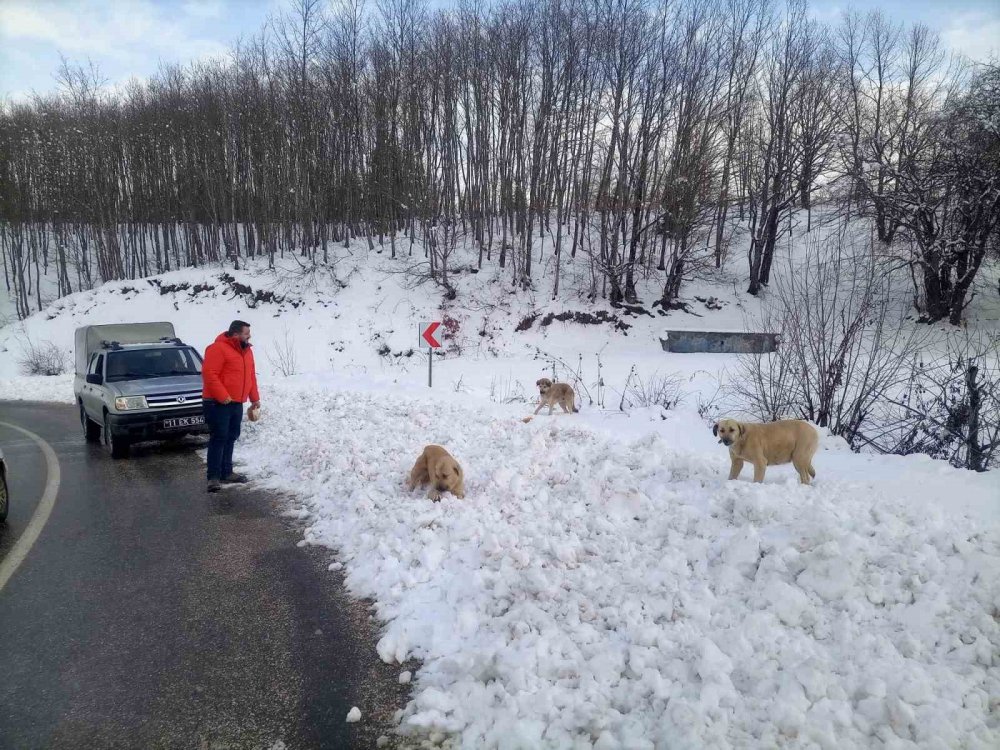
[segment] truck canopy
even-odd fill
[[[175,338],[174,326],[169,322],[145,322],[139,323],[105,324],[84,326],[76,329],[75,343],[76,374],[85,374],[92,353],[98,349],[104,341],[114,341],[122,344],[157,343],[162,338]]]

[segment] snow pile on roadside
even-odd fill
[[[338,549],[352,592],[374,598],[387,628],[376,649],[389,662],[416,656],[423,660],[403,722],[404,732],[448,731],[467,748],[655,748],[813,746],[840,748],[915,745],[928,748],[995,747],[1000,739],[1000,532],[992,525],[937,512],[900,473],[881,484],[839,480],[817,460],[820,483],[805,489],[784,474],[764,485],[723,482],[728,463],[725,453],[689,453],[653,434],[628,442],[597,434],[570,417],[521,423],[511,411],[377,393],[335,393],[286,387],[269,391],[266,420],[248,427],[237,452],[263,483],[296,492],[310,521],[306,540]],[[465,467],[467,499],[432,504],[422,492],[408,493],[402,484],[422,445],[443,443]],[[692,415],[690,430],[705,431]]]
[[[0,400],[25,401],[40,401],[64,403],[74,403],[74,375],[70,373],[56,376],[23,376],[7,378],[0,378]]]

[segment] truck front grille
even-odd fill
[[[152,395],[146,395],[146,400],[150,409],[178,409],[189,408],[193,409],[202,407],[202,394],[201,390],[188,390],[188,391],[173,393]]]

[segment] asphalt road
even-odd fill
[[[336,576],[328,571],[329,553],[295,546],[301,535],[281,517],[279,500],[245,486],[207,496],[199,440],[136,447],[128,460],[114,461],[97,446],[85,444],[73,406],[0,402],[0,420],[31,430],[51,445],[58,457],[62,480],[52,513],[26,558],[0,593],[0,748],[165,748],[295,750],[310,748],[372,748],[380,735],[389,734],[392,713],[406,702],[406,688],[397,683],[402,667],[382,665],[373,651],[378,636],[367,603],[349,599]],[[9,553],[34,513],[46,481],[46,464],[39,446],[22,434],[0,424],[0,442],[10,467],[11,510],[6,527],[0,525],[0,561]],[[362,722],[348,725],[345,718],[352,705],[362,710]]]

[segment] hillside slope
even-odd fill
[[[665,354],[658,343],[665,328],[740,329],[761,303],[743,294],[733,271],[687,287],[688,311],[620,310],[584,299],[586,264],[571,265],[563,299],[553,302],[545,290],[517,291],[497,268],[474,273],[467,263],[455,264],[453,301],[429,283],[415,290],[404,271],[411,261],[353,248],[329,268],[304,272],[289,258],[277,269],[188,269],[137,282],[117,282],[65,298],[24,322],[0,328],[0,398],[72,399],[71,376],[26,378],[17,372],[25,338],[71,352],[74,327],[88,323],[171,319],[183,340],[202,348],[235,317],[251,322],[261,376],[265,419],[246,426],[236,457],[257,482],[288,493],[289,512],[306,522],[304,543],[329,547],[353,594],[373,599],[386,630],[375,648],[385,661],[423,660],[400,728],[409,735],[469,748],[830,747],[995,747],[1000,741],[1000,487],[995,472],[977,475],[928,458],[854,454],[838,437],[823,436],[814,487],[800,487],[790,467],[771,468],[763,485],[725,481],[729,458],[712,436],[706,410],[733,356]],[[466,469],[468,498],[434,504],[402,484],[422,445],[445,444]],[[581,413],[521,420],[533,411],[534,380],[553,371],[579,371]],[[427,354],[414,350],[418,320],[446,320],[446,352],[434,359],[434,388],[427,388]],[[991,306],[975,310],[975,325],[991,327]],[[585,322],[545,320],[549,314],[581,313]],[[656,299],[653,280],[639,296]]]

